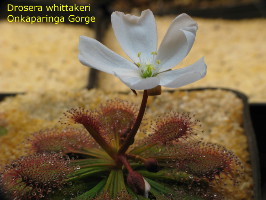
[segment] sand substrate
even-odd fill
[[[89,37],[94,37],[94,33],[92,29],[88,28],[87,26],[59,24],[34,24],[12,23],[4,21],[0,21],[0,28],[1,32],[0,43],[1,48],[0,53],[0,93],[14,92],[37,91],[53,89],[57,91],[68,88],[71,89],[78,89],[83,88],[87,85],[88,73],[89,68],[81,66],[78,59],[78,43],[80,35],[86,35]]]
[[[236,154],[243,163],[244,169],[243,177],[239,178],[240,183],[235,186],[230,185],[228,186],[224,185],[224,190],[228,195],[227,199],[231,200],[239,200],[243,199],[248,200],[252,200],[252,180],[249,154],[247,150],[248,149],[247,138],[244,133],[243,124],[243,102],[232,92],[220,90],[205,90],[203,91],[195,91],[191,92],[181,91],[177,91],[170,93],[165,91],[159,96],[149,98],[148,105],[144,121],[145,127],[141,128],[140,138],[143,133],[148,134],[149,130],[150,122],[156,120],[156,116],[172,111],[190,113],[195,119],[199,120],[202,126],[198,131],[205,131],[198,137],[203,137],[204,141],[221,144]],[[92,90],[88,91],[84,90],[74,92],[70,91],[61,91],[56,93],[51,91],[41,92],[32,92],[25,95],[19,95],[15,97],[6,98],[0,105],[1,115],[0,119],[8,130],[8,134],[4,136],[0,137],[0,146],[1,164],[3,165],[20,156],[27,153],[25,140],[34,132],[43,128],[60,127],[65,125],[58,123],[59,119],[63,117],[63,112],[71,108],[83,107],[87,108],[94,109],[101,103],[112,98],[119,98],[128,100],[139,105],[141,100],[141,93],[137,97],[132,93],[128,94],[106,93],[100,90]],[[217,183],[222,186],[226,181],[224,181]]]

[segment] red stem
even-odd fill
[[[122,164],[124,165],[128,172],[132,172],[133,170],[131,166],[130,165],[130,164],[124,155],[120,155],[118,158],[120,162],[121,161]]]
[[[124,154],[127,150],[131,144],[133,144],[135,136],[139,128],[144,115],[147,103],[148,95],[148,94],[147,90],[144,90],[143,96],[141,104],[137,118],[133,127],[127,137],[124,143],[121,147],[118,152],[118,154]]]
[[[109,156],[113,158],[115,161],[116,157],[116,154],[114,150],[105,140],[101,135],[90,126],[84,125],[83,123],[83,126],[87,129],[90,134],[99,145],[107,152]]]

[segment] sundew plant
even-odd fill
[[[209,199],[223,199],[224,195],[214,187],[214,182],[220,181],[223,176],[229,177],[233,183],[240,173],[241,165],[239,159],[223,147],[215,144],[207,143],[197,139],[200,123],[186,113],[171,112],[159,117],[154,122],[149,134],[142,139],[138,136],[149,96],[161,94],[161,86],[176,88],[197,81],[206,75],[206,64],[202,58],[195,63],[187,67],[175,70],[170,69],[175,66],[188,54],[195,40],[197,25],[187,14],[181,14],[175,18],[169,28],[158,50],[157,49],[157,36],[155,20],[153,14],[150,10],[144,10],[139,17],[118,12],[113,13],[111,19],[116,38],[132,61],[128,61],[115,53],[94,39],[81,36],[79,46],[79,60],[85,65],[115,75],[136,94],[142,95],[141,105],[135,105],[125,100],[113,99],[101,104],[97,110],[87,110],[83,108],[74,108],[66,111],[61,121],[66,127],[41,130],[37,132],[28,140],[31,154],[20,158],[5,167],[0,176],[1,190],[6,199],[19,200],[43,199],[60,200],[64,199],[87,200],[119,200],[139,200],[152,199],[156,200]],[[83,128],[76,128],[73,124],[81,124]]]

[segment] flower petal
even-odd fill
[[[136,90],[144,90],[153,88],[159,85],[159,83],[160,79],[157,77],[153,77],[145,78],[145,79],[141,77],[140,76],[138,71],[123,71],[125,72],[118,71],[120,72],[114,74],[125,84],[130,88]]]
[[[138,53],[141,52],[141,56],[145,59],[151,57],[151,52],[157,51],[157,32],[156,25],[153,13],[149,9],[142,12],[140,17],[135,16],[133,15],[125,14],[121,12],[116,12],[118,11],[112,13],[111,18],[113,28],[115,35],[121,46],[126,53],[135,63],[139,62]]]
[[[151,189],[151,187],[149,183],[143,178],[144,179],[145,187],[145,193],[144,194],[145,198],[148,198],[149,193]]]
[[[183,86],[189,84],[198,80],[204,77],[206,74],[207,67],[204,61],[204,58],[201,58],[195,63],[191,65],[190,66],[175,70],[164,72],[158,75],[160,79],[160,85],[171,88],[175,88]]]
[[[78,56],[81,63],[85,65],[110,74],[115,74],[113,73],[122,70],[126,69],[129,70],[135,70],[138,68],[134,64],[124,58],[112,51],[102,44],[96,40],[88,37],[82,36],[80,36],[79,49],[79,56]]]
[[[167,32],[160,46],[156,60],[160,60],[160,72],[167,70],[177,65],[189,52],[194,42],[196,34],[197,28],[197,24],[191,17],[186,14],[181,14],[174,19]]]

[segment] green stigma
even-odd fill
[[[154,75],[153,71],[154,71],[155,68],[154,67],[152,64],[146,64],[142,71],[141,77],[144,78],[153,77]]]
[[[156,76],[158,73],[156,69],[157,69],[159,64],[160,64],[160,60],[156,60],[156,58],[157,52],[151,52],[152,57],[144,60],[141,57],[141,52],[138,52],[137,56],[139,60],[140,61],[135,63],[137,67],[138,67],[140,72],[140,76],[143,78],[147,78]]]

